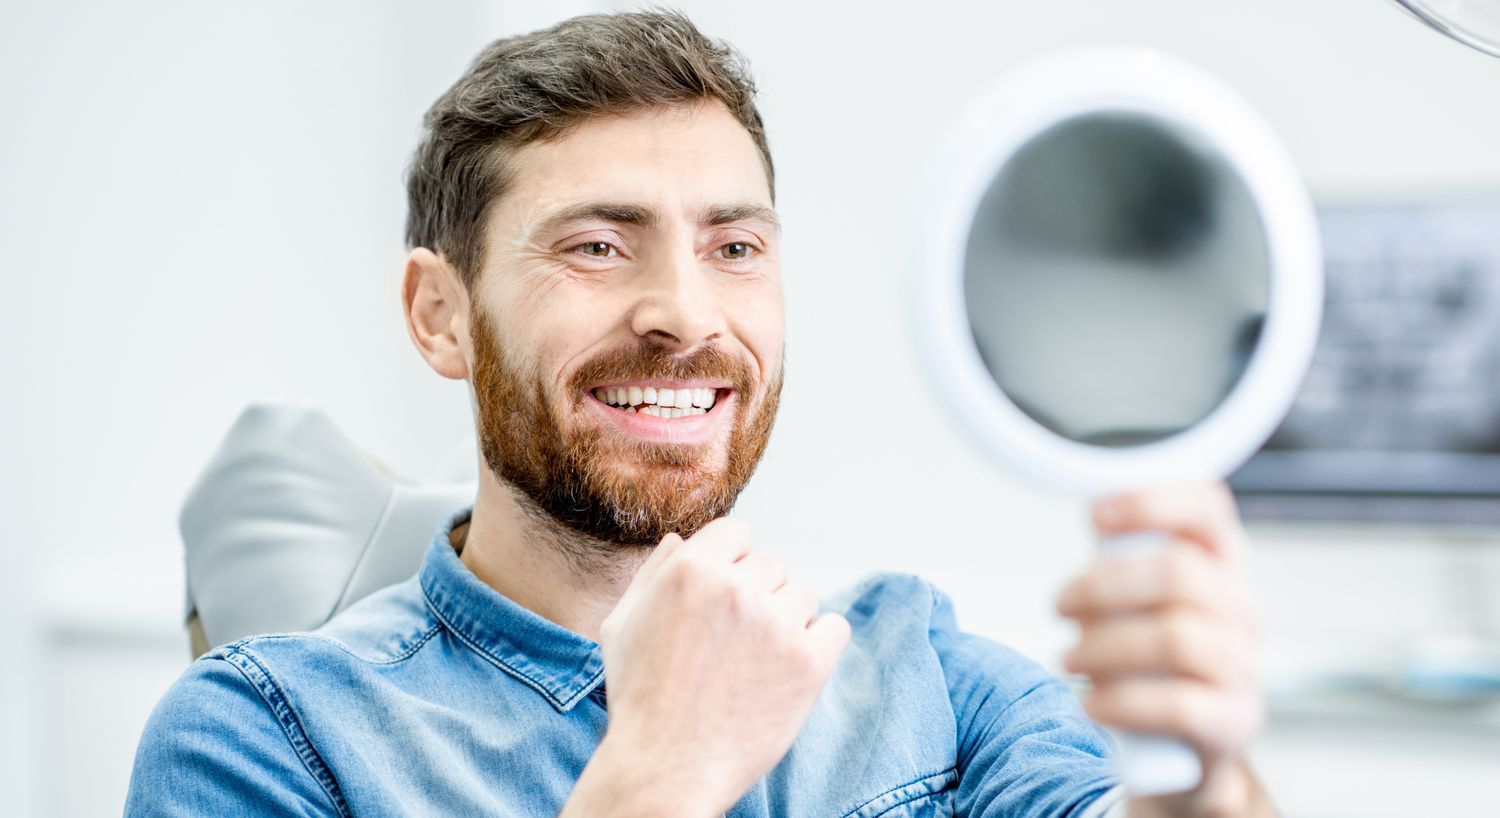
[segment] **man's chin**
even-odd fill
[[[675,498],[710,494],[723,478],[722,463],[716,468],[709,468],[698,459],[681,462],[654,460],[633,460],[623,459],[613,461],[607,468],[609,482],[619,486],[632,486],[633,492],[653,496]]]

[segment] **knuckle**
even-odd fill
[[[1126,494],[1116,499],[1113,504],[1113,510],[1116,516],[1123,521],[1132,522],[1138,522],[1150,518],[1151,505],[1153,493],[1148,491]]]
[[[1162,640],[1163,658],[1170,667],[1180,669],[1190,666],[1195,658],[1197,645],[1197,625],[1189,616],[1177,615],[1168,618],[1164,624]]]
[[[1203,714],[1196,697],[1184,693],[1170,697],[1166,707],[1166,715],[1168,723],[1179,734],[1194,738],[1203,735]]]
[[[1197,555],[1190,547],[1174,547],[1164,555],[1163,572],[1163,588],[1165,595],[1173,599],[1186,599],[1197,589],[1200,578],[1200,573]]]
[[[811,643],[805,639],[794,639],[787,641],[783,654],[783,658],[791,672],[798,676],[808,676],[816,673],[819,667],[819,659]]]
[[[764,606],[760,604],[759,595],[748,584],[741,582],[733,582],[728,589],[725,598],[729,604],[732,611],[739,617],[746,620],[755,620],[760,618]]]
[[[1234,670],[1231,678],[1234,682],[1244,684],[1253,689],[1258,689],[1260,677],[1260,658],[1254,642],[1242,638],[1232,642],[1234,647],[1229,651],[1232,657],[1226,663]]]
[[[1107,582],[1107,579],[1101,577],[1104,566],[1096,566],[1075,579],[1065,593],[1081,608],[1086,609],[1094,607],[1097,602],[1098,592],[1101,582]]]
[[[684,555],[682,559],[675,560],[661,572],[674,588],[682,590],[693,587],[696,583],[703,570],[697,560]]]
[[[832,618],[837,633],[839,637],[837,641],[840,651],[852,641],[852,626],[848,619],[841,614],[834,614]]]
[[[812,607],[817,607],[820,603],[819,596],[809,585],[793,580],[789,580],[784,587],[785,592],[791,595],[794,600]]]
[[[667,571],[667,578],[677,590],[685,592],[711,589],[723,580],[721,573],[713,564],[693,554],[683,554],[681,559],[676,560]]]

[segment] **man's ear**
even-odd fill
[[[406,262],[402,290],[403,307],[409,334],[421,354],[438,374],[451,379],[467,379],[470,371],[467,358],[469,298],[456,270],[445,260],[425,247],[417,247],[411,251]]]

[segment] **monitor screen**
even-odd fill
[[[1247,518],[1467,524],[1500,524],[1500,201],[1455,203],[1330,205],[1319,208],[1328,287],[1321,336],[1309,372],[1292,410],[1262,451],[1231,478]]]

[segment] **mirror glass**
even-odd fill
[[[967,314],[980,357],[1008,399],[1039,424],[1073,441],[1102,447],[1129,447],[1165,439],[1202,421],[1226,398],[1240,378],[1260,338],[1269,296],[1270,262],[1265,228],[1249,189],[1231,167],[1202,140],[1172,124],[1140,113],[1105,111],[1068,118],[1032,137],[1004,163],[987,189],[970,228],[965,257],[964,285]]]

